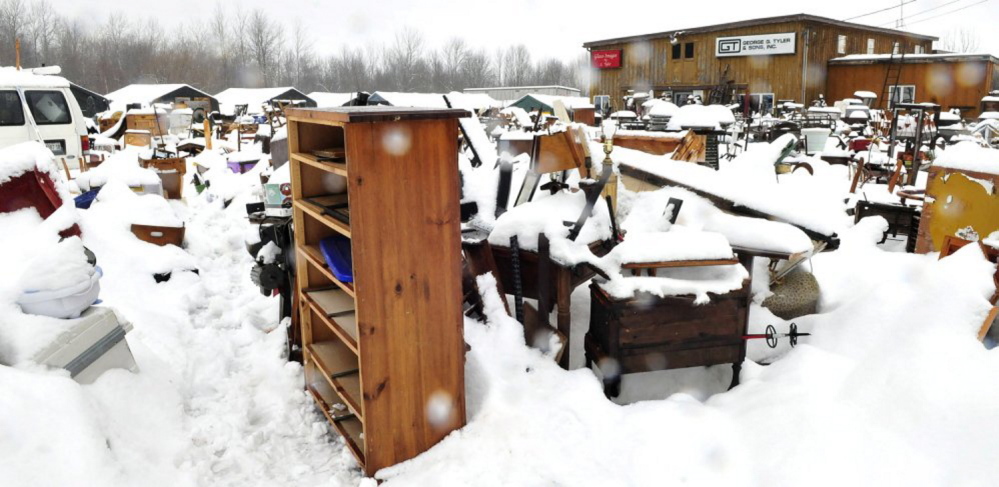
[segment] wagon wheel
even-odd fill
[[[792,173],[799,169],[803,169],[807,171],[810,175],[814,175],[814,171],[811,165],[807,163],[794,163],[792,166]]]

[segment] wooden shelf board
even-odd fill
[[[294,205],[302,211],[335,231],[348,238],[352,237],[349,225],[348,225],[336,219],[323,214],[321,209],[313,203],[302,200],[295,200]]]
[[[339,337],[342,339],[349,349],[357,355],[359,354],[357,332],[356,315],[352,314],[329,318],[329,309],[333,309],[328,304],[324,305],[320,299],[328,300],[330,299],[325,297],[321,298],[316,297],[317,294],[322,295],[330,293],[336,293],[341,295],[345,298],[350,299],[351,305],[353,305],[353,299],[346,295],[344,291],[338,289],[326,291],[307,292],[305,301],[320,317],[324,324]]]
[[[336,421],[330,413],[330,407],[320,394],[310,386],[307,386],[307,390],[312,396],[318,407],[331,425],[344,439],[349,451],[356,458],[363,469],[365,463],[364,450],[363,427],[362,423],[357,418]]]
[[[362,396],[357,357],[347,346],[336,340],[307,344],[306,349],[322,374],[331,385],[352,413],[363,420],[363,415],[360,400]],[[333,378],[333,376],[345,372],[352,372],[348,375]]]
[[[730,265],[739,264],[738,259],[731,259],[705,260],[688,260],[672,261],[654,262],[632,263],[624,264],[620,267],[624,269],[668,268],[692,267],[709,266]]]
[[[309,108],[289,108],[286,112],[286,118],[290,121],[331,125],[340,125],[351,122],[390,122],[449,119],[466,117],[470,116],[468,111],[460,109],[417,108],[382,106],[357,106],[355,107]]]
[[[353,298],[356,298],[352,283],[345,283],[336,278],[328,267],[323,256],[316,245],[300,245],[296,246],[301,253],[311,265],[315,267],[329,280],[342,289]]]
[[[291,154],[291,158],[299,162],[315,168],[333,173],[344,177],[348,177],[347,162],[320,161],[318,157],[312,154],[296,152]]]

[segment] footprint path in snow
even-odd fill
[[[234,214],[235,208],[223,209],[218,204],[204,204],[194,210],[188,225],[188,250],[198,261],[201,281],[188,292],[191,330],[185,339],[188,359],[183,375],[182,393],[193,445],[183,462],[195,472],[200,485],[297,485],[357,485],[359,474],[340,439],[330,440],[326,424],[312,406],[302,387],[303,376],[300,365],[286,362],[282,355],[285,345],[285,332],[276,328],[277,299],[263,297],[248,278],[252,260],[242,245],[248,223]]]

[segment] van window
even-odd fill
[[[61,92],[57,91],[25,91],[27,103],[35,121],[39,125],[44,125],[67,124],[71,123],[71,116],[69,108],[65,98]]]
[[[25,124],[23,106],[17,92],[12,90],[0,91],[0,126],[19,126]]]

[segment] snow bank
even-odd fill
[[[712,105],[708,106],[700,105],[684,105],[674,112],[667,126],[667,130],[678,130],[690,128],[703,128],[720,130],[722,126],[734,123],[734,116],[731,110],[724,106],[720,105]]]
[[[619,163],[661,176],[692,188],[710,193],[741,206],[771,215],[780,220],[830,237],[848,225],[843,202],[846,186],[833,186],[825,178],[798,179],[794,184],[780,184],[774,176],[773,164],[790,135],[784,135],[772,144],[751,144],[748,150],[724,165],[721,171],[681,161],[673,161],[667,156],[657,156],[618,147],[610,156]]]
[[[984,148],[973,142],[965,141],[945,149],[933,162],[935,166],[940,167],[999,175],[999,150]]]

